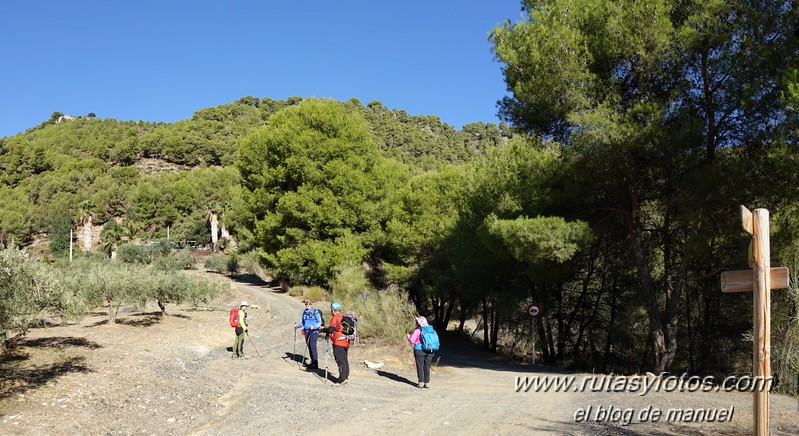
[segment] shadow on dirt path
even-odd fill
[[[51,381],[70,373],[85,373],[93,371],[85,364],[85,358],[81,356],[66,358],[54,363],[50,364],[21,368],[12,361],[5,359],[0,363],[0,399],[4,399],[39,387],[47,384]]]

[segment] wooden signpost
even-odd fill
[[[767,209],[756,209],[753,213],[741,205],[741,217],[744,230],[753,237],[749,261],[750,270],[722,272],[721,277],[721,289],[726,293],[752,291],[754,296],[753,363],[753,377],[757,387],[753,389],[754,435],[769,435],[769,403],[768,396],[771,378],[770,357],[770,289],[788,288],[789,282],[789,272],[787,268],[770,268],[769,213]]]

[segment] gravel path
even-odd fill
[[[516,390],[517,378],[566,376],[541,367],[505,364],[449,335],[443,336],[440,365],[435,368],[430,389],[417,389],[410,350],[362,344],[350,350],[350,385],[339,387],[324,381],[324,370],[305,372],[293,361],[294,335],[292,324],[298,321],[303,307],[298,300],[257,284],[231,283],[231,292],[213,311],[168,307],[171,316],[162,318],[153,313],[122,315],[123,324],[103,326],[101,314],[80,325],[60,326],[30,331],[26,355],[0,363],[0,434],[38,435],[229,434],[265,435],[286,433],[312,435],[342,432],[353,435],[462,434],[568,434],[583,435],[648,434],[655,435],[710,434],[738,435],[751,433],[751,394],[735,393],[664,392],[647,394],[616,392],[543,392]],[[250,309],[251,340],[244,346],[249,358],[236,360],[229,358],[233,335],[227,324],[227,309],[244,298],[262,309]],[[731,422],[684,422],[676,421],[640,422],[641,411],[696,408],[732,410]],[[799,434],[799,400],[771,394],[771,434]],[[379,370],[365,368],[364,360],[385,362]],[[330,352],[329,365],[332,377],[338,372]],[[301,336],[297,337],[297,353],[303,353]],[[585,419],[574,419],[590,407]],[[255,356],[254,342],[263,357]],[[589,375],[573,374],[578,380]],[[323,354],[324,342],[318,344]]]

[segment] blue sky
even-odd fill
[[[413,115],[435,115],[458,129],[472,121],[496,122],[496,101],[507,94],[499,63],[494,60],[486,34],[509,18],[513,23],[521,18],[520,0],[298,1],[243,0],[191,1],[34,1],[6,3],[0,17],[0,137],[14,135],[49,119],[53,111],[73,115],[96,114],[99,118],[173,122],[191,117],[196,110],[232,102],[243,96],[282,99],[292,96],[330,98],[342,101],[355,97],[364,104],[377,99],[390,109],[402,109]]]

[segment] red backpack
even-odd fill
[[[240,325],[238,316],[239,308],[235,307],[230,310],[230,313],[229,318],[231,327],[239,327]]]

